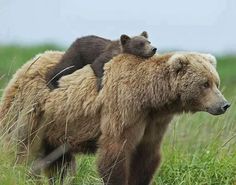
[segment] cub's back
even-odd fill
[[[77,39],[71,46],[66,53],[65,56],[65,58],[67,54],[70,55],[77,55],[79,52],[80,56],[80,59],[86,61],[86,64],[90,64],[102,53],[103,53],[106,48],[112,41],[104,38],[92,35],[91,36],[87,36],[80,38]]]

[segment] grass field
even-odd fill
[[[165,137],[163,145],[163,160],[161,168],[156,174],[153,184],[164,185],[236,185],[236,57],[230,56],[218,57],[218,69],[221,79],[221,87],[225,96],[232,104],[230,110],[225,114],[217,117],[204,113],[198,113],[193,115],[187,114],[181,116],[177,116],[171,125]],[[10,46],[0,46],[0,89],[3,89],[16,70],[25,62],[37,54],[46,50],[57,50],[61,48],[53,45],[45,45],[43,46],[28,47]],[[27,178],[27,167],[14,165],[14,156],[5,149],[0,140],[0,185],[29,185],[36,184],[31,179]],[[78,156],[78,167],[76,181],[78,185],[84,185],[99,184],[100,182],[96,172],[96,160],[94,156]]]

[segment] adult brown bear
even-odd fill
[[[173,116],[178,113],[204,111],[214,115],[223,114],[230,106],[218,89],[219,83],[219,77],[215,68],[216,62],[213,56],[206,54],[188,52],[167,54],[153,57],[143,62],[143,59],[131,55],[123,54],[116,57],[106,64],[103,83],[104,87],[99,93],[96,89],[96,78],[90,66],[86,66],[70,75],[63,77],[59,82],[59,88],[50,92],[45,81],[45,73],[57,63],[63,54],[59,52],[48,52],[39,56],[38,60],[27,63],[14,77],[7,87],[3,96],[1,110],[2,125],[6,125],[27,148],[20,147],[19,153],[26,152],[27,158],[30,154],[31,160],[35,160],[39,157],[44,157],[62,145],[66,144],[68,149],[64,156],[58,158],[47,167],[48,175],[51,179],[56,176],[58,169],[66,170],[75,167],[74,153],[83,152],[95,152],[98,140],[98,170],[105,184],[119,185],[138,184],[149,184],[155,171],[160,163],[160,147],[163,136]],[[16,112],[21,109],[20,113]]]

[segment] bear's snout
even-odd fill
[[[222,111],[226,112],[225,111],[230,107],[230,103],[228,102],[227,102],[221,107]]]
[[[213,115],[219,115],[223,114],[227,111],[230,106],[230,104],[222,94],[220,90],[215,86],[214,88],[210,88],[208,89],[205,97],[202,103],[206,109],[205,110],[209,113]]]
[[[230,106],[230,103],[225,100],[226,101],[223,101],[215,105],[216,106],[209,107],[207,111],[211,114],[214,115],[220,115],[225,113]]]

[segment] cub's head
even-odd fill
[[[177,53],[172,56],[169,60],[170,68],[172,76],[172,83],[174,83],[175,91],[182,105],[183,110],[193,112],[200,111],[204,111],[214,115],[219,115],[224,113],[230,106],[229,102],[223,96],[219,89],[220,81],[219,76],[216,70],[216,61],[215,57],[209,54],[195,53],[189,53]]]
[[[148,41],[148,35],[146,31],[144,31],[138,36],[130,37],[124,34],[122,36],[121,34],[120,41],[123,53],[127,53],[131,54],[145,58],[148,58],[152,56],[156,53],[157,50],[158,49],[153,46],[152,46],[150,41]]]

